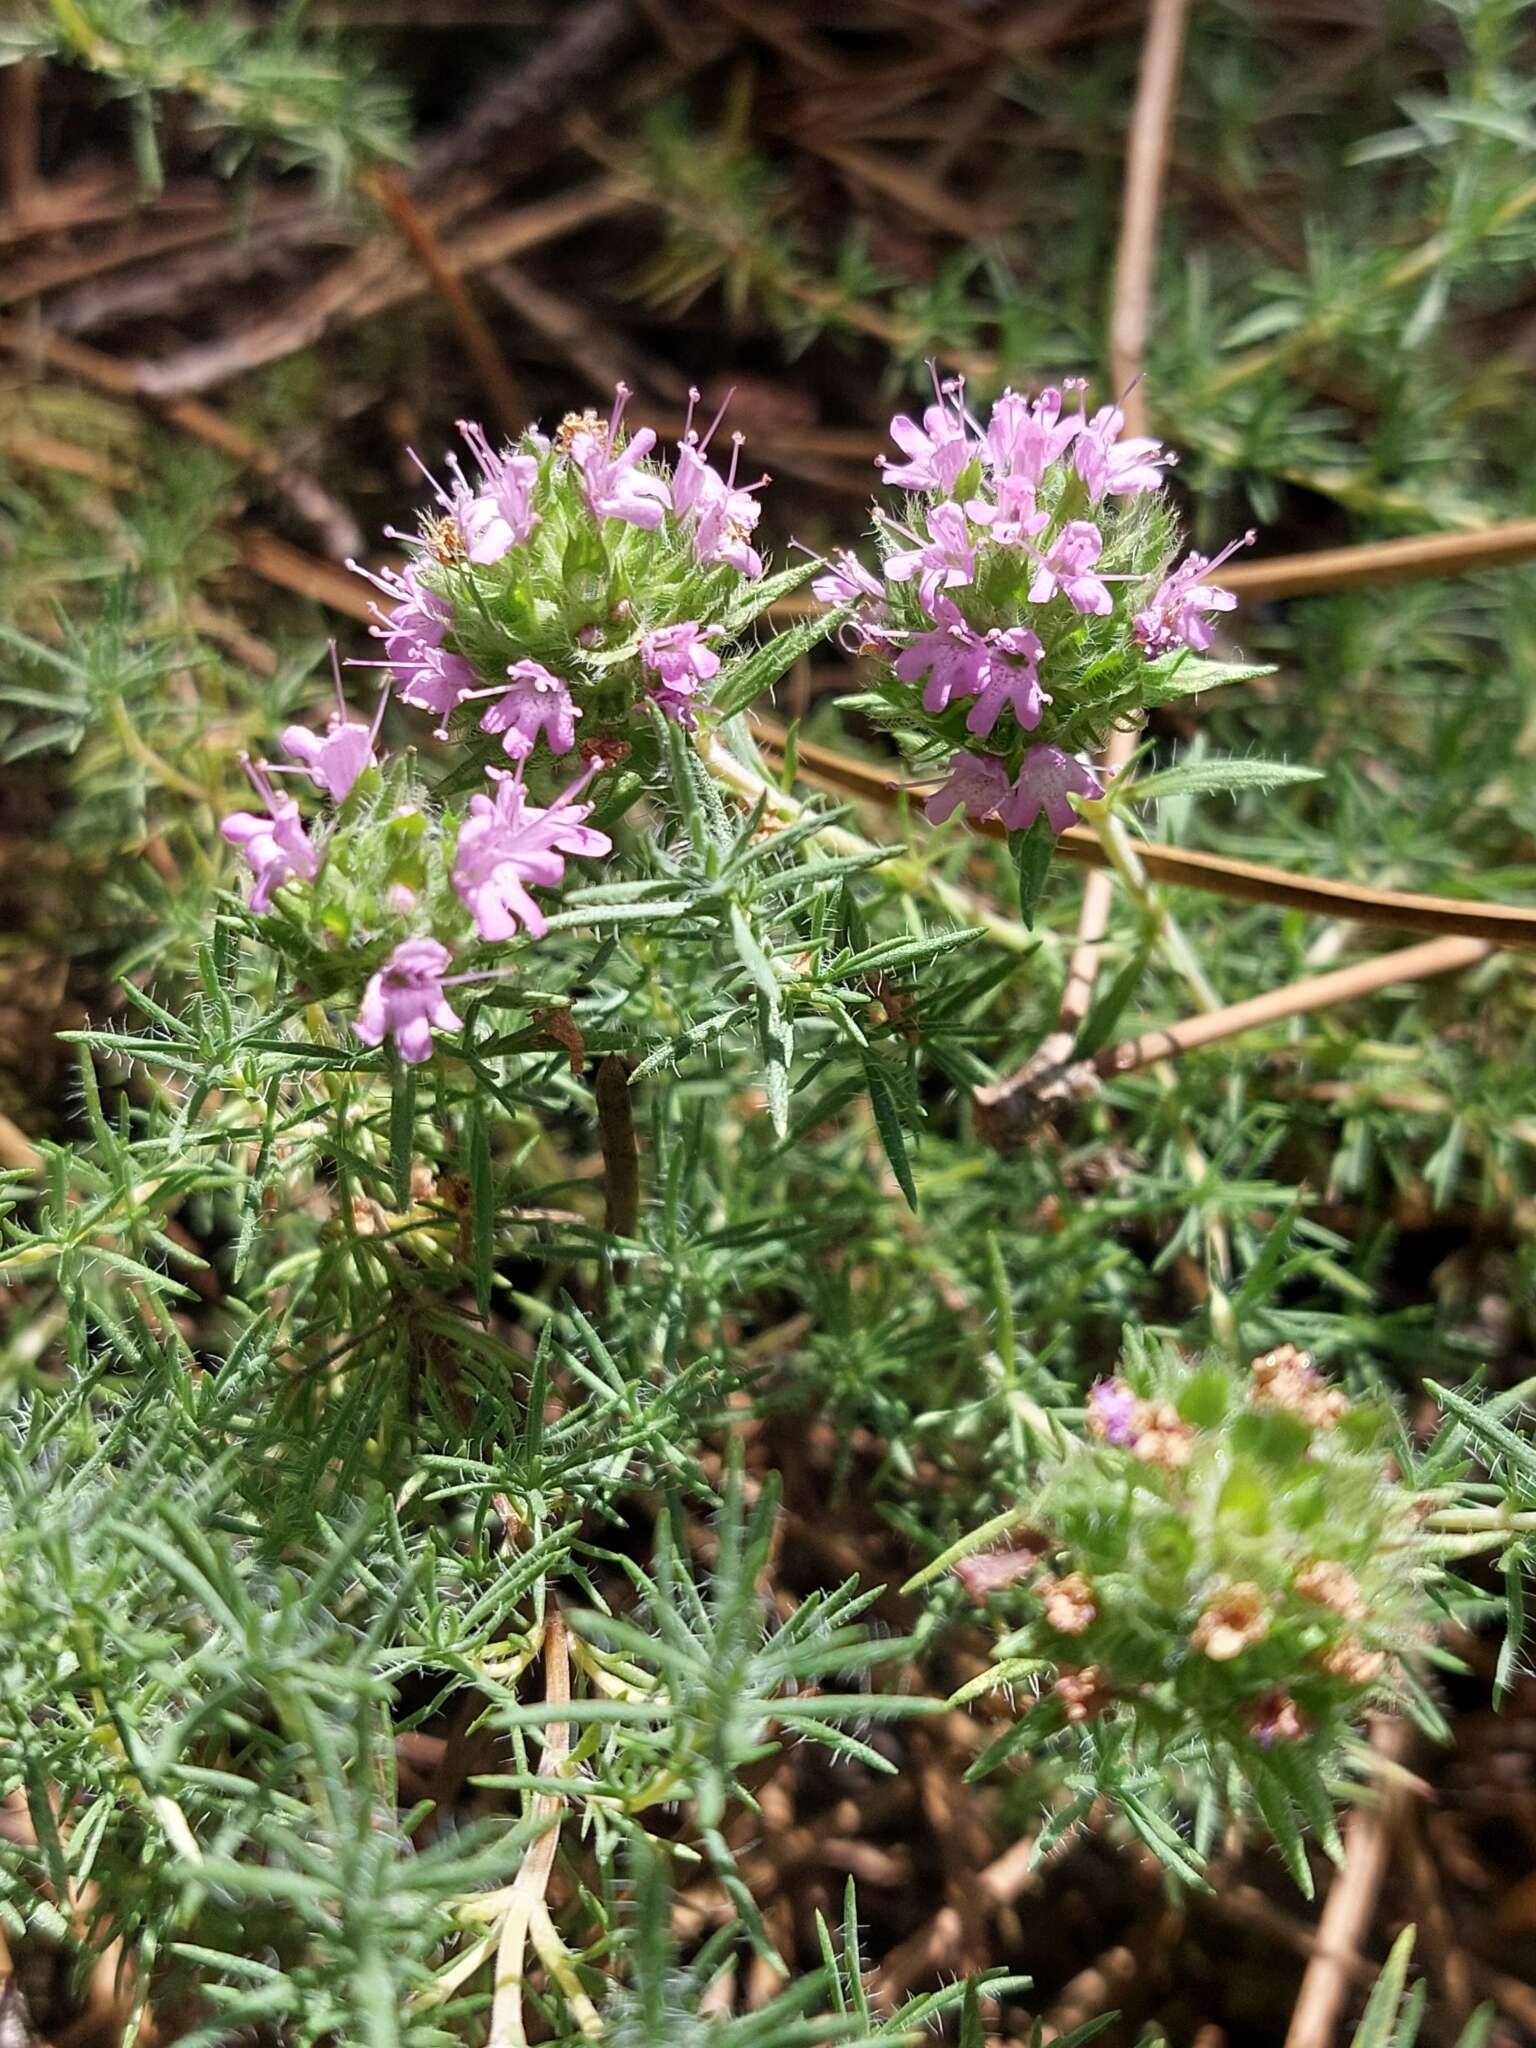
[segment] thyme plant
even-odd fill
[[[1488,675],[1489,591],[1348,595],[1281,619],[1236,611],[1215,502],[1234,479],[1263,518],[1296,486],[1393,520],[1424,511],[1425,420],[1471,492],[1468,387],[1447,364],[1411,403],[1401,371],[1464,294],[1495,301],[1531,230],[1512,8],[1462,5],[1463,70],[1356,157],[1348,204],[1374,219],[1373,163],[1408,166],[1402,236],[1367,256],[1318,237],[1298,278],[1187,266],[1156,344],[1156,401],[1188,451],[1202,552],[1187,549],[1165,450],[1068,378],[1026,394],[938,372],[922,415],[898,414],[870,527],[774,571],[741,438],[694,406],[672,453],[616,399],[502,442],[468,423],[375,586],[374,642],[326,677],[313,632],[256,643],[214,605],[223,476],[167,455],[89,552],[78,498],[5,479],[4,747],[49,779],[90,911],[70,926],[40,887],[25,936],[75,948],[97,978],[66,1138],[41,1136],[6,1179],[0,1276],[10,1298],[0,1439],[0,1914],[12,1943],[59,1952],[76,1991],[108,1969],[123,2037],[435,2043],[903,2040],[936,2023],[978,2048],[988,2006],[1028,2033],[1029,1986],[1009,1977],[872,2000],[855,1893],[814,1918],[819,1966],[780,1986],[782,1936],[749,1869],[775,1768],[810,1757],[858,1793],[912,1767],[930,1715],[973,1718],[976,1780],[1040,1867],[1092,1821],[1194,1891],[1233,1820],[1308,1892],[1371,1762],[1366,1718],[1391,1706],[1441,1740],[1450,1625],[1502,1631],[1495,1690],[1519,1679],[1536,1484],[1520,1386],[1486,1394],[1453,1273],[1434,1319],[1393,1304],[1389,1243],[1341,1220],[1421,1185],[1440,1202],[1529,1203],[1529,1008],[1508,963],[1487,962],[1462,1013],[1390,1003],[1167,1076],[1120,1077],[1067,1129],[1005,1161],[978,1142],[966,1102],[1050,1029],[1067,946],[1057,840],[1082,823],[1124,874],[1149,807],[1163,835],[1364,874],[1424,867],[1473,894],[1520,883],[1530,590],[1499,593],[1501,667]],[[648,282],[671,300],[719,279],[801,346],[886,324],[896,374],[975,353],[1080,366],[1093,355],[1092,274],[1061,237],[1044,294],[964,252],[921,289],[888,276],[855,238],[826,258],[790,232],[771,169],[673,109],[650,128],[650,173],[671,228]],[[6,51],[78,60],[132,99],[147,155],[157,92],[188,94],[222,138],[335,174],[394,147],[391,96],[359,92],[310,33],[94,0],[7,31]],[[939,832],[873,837],[758,746],[751,715],[804,655],[833,638],[861,659],[846,718],[890,735]],[[1133,1003],[1167,1013],[1212,980],[1254,990],[1314,966],[1299,922],[1227,907],[1176,925],[1144,890],[1122,913],[1080,1054],[1107,1042]],[[858,1494],[900,1554],[792,1592],[775,1574],[783,1534]],[[1361,2048],[1414,2037],[1402,1942],[1362,2020]],[[1366,436],[1305,393],[1323,362],[1362,381]],[[1106,786],[1099,750],[1128,725],[1143,752]],[[1227,119],[1216,61],[1192,67],[1206,123]],[[722,1989],[757,1971],[754,2009],[722,2015]],[[818,610],[774,632],[775,607],[810,586]]]

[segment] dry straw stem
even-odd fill
[[[1120,238],[1116,261],[1109,334],[1112,383],[1122,399],[1129,433],[1140,436],[1149,429],[1142,379],[1150,320],[1162,203],[1180,77],[1189,0],[1152,0],[1128,142]],[[1075,1033],[1088,1013],[1110,917],[1113,881],[1109,872],[1094,872],[1085,884],[1077,935],[1059,1008],[1058,1031],[1064,1036]],[[1130,757],[1134,736],[1128,728],[1114,731],[1102,759],[1107,778],[1119,772]]]
[[[1093,1060],[1093,1068],[1103,1076],[1120,1075],[1283,1019],[1360,998],[1391,986],[1415,982],[1468,967],[1488,957],[1495,949],[1490,941],[1472,938],[1443,937],[1287,985],[1254,998],[1197,1015],[1102,1050]]]
[[[488,2048],[522,2048],[527,2039],[522,2011],[528,1936],[542,1909],[558,1849],[562,1804],[558,1795],[541,1792],[534,1795],[533,1812],[544,1828],[529,1849],[508,1893],[497,1946]],[[552,1608],[545,1622],[544,1653],[547,1704],[563,1707],[570,1699],[570,1661],[564,1621]],[[538,1775],[547,1780],[560,1774],[569,1752],[571,1724],[556,1720],[547,1729]]]
[[[445,256],[437,235],[397,173],[385,166],[368,173],[366,187],[392,220],[444,304],[465,353],[473,367],[502,429],[512,436],[520,432],[529,414],[523,394],[489,325],[466,288],[460,274]]]
[[[1387,1869],[1392,1839],[1413,1780],[1401,1769],[1382,1770],[1378,1803],[1354,1810],[1344,1827],[1344,1862],[1331,1887],[1318,1927],[1318,1947],[1308,1963],[1283,2048],[1328,2048],[1334,2038]],[[1401,1765],[1410,1751],[1411,1737],[1405,1723],[1389,1720],[1376,1723],[1371,1742],[1384,1765]]]
[[[1536,946],[1536,909],[1483,903],[1363,886],[1156,843],[1137,841],[1136,851],[1149,878],[1239,900],[1266,903],[1372,925],[1482,939],[1503,946]],[[887,807],[931,793],[931,785],[898,786],[886,772],[803,740],[797,746],[797,770],[809,783]],[[1094,832],[1074,826],[1061,835],[1057,848],[1066,859],[1096,868],[1106,866],[1108,857]],[[786,736],[782,728],[761,719],[754,726],[756,741],[766,752],[782,756]],[[974,834],[1002,841],[1008,836],[996,819],[968,825]]]

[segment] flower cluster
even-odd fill
[[[1418,1499],[1398,1480],[1386,1454],[1389,1418],[1380,1408],[1352,1403],[1291,1345],[1259,1356],[1248,1370],[1136,1346],[1121,1374],[1095,1385],[1087,1399],[1086,1442],[1072,1441],[1043,1473],[1024,1528],[1004,1546],[963,1558],[953,1569],[973,1598],[993,1605],[1006,1631],[997,1649],[997,1681],[1032,1684],[1036,1700],[1027,1718],[1040,1734],[1107,1716],[1155,1746],[1196,1730],[1205,1748],[1251,1761],[1289,1743],[1327,1757],[1395,1662],[1413,1654],[1422,1606],[1417,1590],[1428,1561]]]
[[[496,449],[478,425],[459,423],[469,459],[448,455],[445,483],[424,469],[434,500],[415,535],[390,534],[409,551],[403,567],[358,571],[376,586],[374,638],[385,689],[431,717],[438,741],[456,741],[455,788],[465,759],[486,784],[461,807],[435,804],[403,760],[380,760],[378,728],[348,714],[337,675],[338,708],[323,734],[295,725],[282,736],[287,764],[247,764],[263,808],[226,819],[223,830],[253,869],[252,910],[264,914],[289,884],[310,890],[308,926],[367,972],[354,1028],[370,1047],[389,1039],[407,1063],[429,1058],[435,1032],[461,1028],[445,990],[502,970],[453,973],[456,946],[543,936],[548,921],[533,891],[560,886],[568,859],[608,855],[611,838],[587,821],[623,763],[637,791],[659,750],[656,716],[691,731],[734,638],[753,619],[763,563],[753,543],[762,483],[738,480],[743,437],[734,434],[724,473],[708,457],[725,408],[701,435],[690,412],[671,467],[655,459],[655,430],[624,431],[629,392],[620,384],[610,416],[570,415],[550,437],[530,428],[516,445]],[[275,776],[305,777],[333,811],[318,837]],[[310,959],[310,979],[346,981]]]
[[[1114,726],[1191,684],[1170,688],[1172,670],[1213,644],[1212,620],[1235,607],[1235,598],[1211,579],[1245,536],[1211,560],[1194,553],[1174,567],[1175,527],[1164,484],[1173,457],[1150,437],[1126,435],[1124,412],[1113,404],[1088,414],[1079,385],[1044,389],[1036,398],[1005,390],[984,425],[968,412],[962,382],[943,384],[935,376],[935,401],[918,422],[899,414],[889,430],[903,460],[882,462],[884,483],[908,494],[901,513],[875,508],[880,576],[848,554],[837,555],[812,587],[824,603],[850,611],[849,632],[882,664],[878,700],[895,724],[949,764],[947,781],[928,806],[938,823],[961,809],[974,820],[996,816],[1010,831],[1062,831],[1074,816],[1073,799],[1103,795],[1102,777],[1089,758]]]

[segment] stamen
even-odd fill
[[[735,396],[737,387],[732,386],[728,391],[703,439],[700,443],[698,452],[702,454],[706,451],[715,432],[719,427],[730,404]]]

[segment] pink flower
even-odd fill
[[[831,608],[841,608],[867,601],[872,605],[883,607],[885,594],[883,584],[850,552],[841,549],[831,557],[824,572],[812,581],[811,590],[817,600]]]
[[[1233,593],[1208,582],[1207,578],[1240,548],[1252,544],[1257,535],[1251,529],[1210,560],[1195,551],[1160,585],[1146,608],[1137,614],[1134,625],[1135,637],[1149,660],[1181,647],[1203,653],[1213,644],[1213,631],[1204,613],[1231,613],[1239,601]]]
[[[640,643],[641,663],[656,677],[648,686],[654,702],[670,717],[691,730],[695,722],[692,701],[700,686],[710,681],[720,671],[720,658],[708,644],[708,635],[719,628],[702,629],[697,622],[687,620],[643,634]]]
[[[888,581],[905,582],[917,576],[921,601],[930,614],[935,614],[935,601],[939,590],[971,584],[974,579],[975,559],[965,512],[956,503],[945,501],[930,508],[927,518],[929,540],[925,543],[908,534],[915,544],[910,550],[898,551],[887,556],[883,568]]]
[[[566,682],[530,658],[507,666],[511,685],[481,719],[481,731],[504,734],[503,747],[508,756],[520,761],[532,753],[542,731],[553,754],[563,755],[574,749],[576,721],[583,715],[573,702]]]
[[[492,769],[494,796],[475,795],[459,834],[453,880],[458,895],[470,912],[482,939],[496,941],[515,937],[520,923],[535,937],[544,935],[548,922],[528,892],[527,885],[554,886],[563,881],[566,855],[596,856],[612,851],[608,836],[583,824],[593,807],[571,801],[590,777],[591,769],[544,808],[530,803],[520,775]]]
[[[420,643],[411,661],[399,660],[391,664],[393,673],[400,679],[401,701],[433,713],[438,721],[439,736],[445,736],[447,721],[456,707],[474,693],[479,683],[479,675],[466,659],[441,648]]]
[[[227,842],[239,848],[256,877],[249,905],[258,915],[267,909],[276,890],[290,880],[312,881],[319,871],[320,857],[307,838],[296,802],[277,793],[266,776],[246,758],[244,768],[267,806],[267,814],[239,811],[223,819],[220,831]]]
[[[1083,426],[1082,412],[1061,420],[1062,391],[1055,387],[1046,387],[1034,401],[1007,389],[995,403],[986,433],[987,452],[996,477],[1017,479],[1036,487],[1050,464],[1059,458]]]
[[[1069,520],[1042,559],[1028,596],[1031,603],[1045,603],[1060,592],[1079,613],[1110,614],[1114,602],[1106,582],[1092,572],[1104,546],[1101,532],[1092,522]]]
[[[322,736],[298,725],[289,726],[281,736],[282,750],[305,767],[315,784],[337,804],[343,803],[360,776],[374,763],[373,734],[362,722],[332,718]]]
[[[673,507],[679,518],[694,519],[694,554],[702,567],[730,566],[752,581],[762,575],[763,562],[750,540],[761,513],[753,493],[771,481],[766,474],[751,486],[737,486],[736,478],[744,435],[732,434],[733,453],[728,474],[723,480],[705,459],[706,450],[725,413],[733,393],[728,394],[701,440],[691,422],[700,393],[690,388],[688,414],[683,437],[678,444],[673,480]]]
[[[924,708],[934,715],[943,711],[953,698],[973,696],[979,690],[988,655],[985,641],[966,622],[953,601],[940,594],[935,599],[934,614],[939,622],[932,631],[920,635],[894,659],[894,672],[903,681],[914,682],[927,675],[928,679],[923,698]]]
[[[635,466],[655,447],[656,435],[651,427],[641,427],[628,441],[621,452],[616,452],[621,421],[631,393],[622,382],[616,386],[614,408],[604,437],[593,431],[579,431],[572,437],[569,454],[581,472],[587,503],[596,519],[617,519],[648,531],[659,527],[673,500],[666,478]]]
[[[960,476],[983,452],[964,410],[963,380],[942,384],[931,364],[936,402],[924,411],[921,428],[906,414],[895,415],[890,424],[890,436],[908,460],[894,466],[884,455],[876,459],[887,485],[912,491],[952,492]]]
[[[1070,756],[1054,746],[1044,744],[1031,747],[1024,757],[1017,781],[997,810],[1008,830],[1026,831],[1043,809],[1052,830],[1059,834],[1074,822],[1075,814],[1069,795],[1095,798],[1103,796],[1103,785],[1095,768],[1083,756]]]
[[[364,1045],[377,1047],[390,1035],[402,1060],[413,1065],[426,1061],[432,1053],[432,1030],[462,1030],[462,1022],[444,995],[444,974],[453,959],[448,949],[430,936],[401,941],[367,984],[353,1028]]]
[[[1119,1448],[1131,1447],[1136,1440],[1139,1402],[1133,1391],[1122,1379],[1115,1378],[1096,1382],[1088,1393],[1088,1426],[1090,1434],[1100,1441]]]
[[[1103,407],[1081,428],[1073,454],[1077,473],[1087,487],[1094,504],[1106,493],[1125,495],[1161,488],[1165,470],[1175,459],[1155,437],[1121,439],[1126,417],[1118,405]]]
[[[925,815],[935,825],[947,821],[957,808],[963,808],[969,818],[978,821],[992,814],[1008,795],[1010,787],[1004,763],[993,755],[977,756],[962,750],[952,758],[948,781],[926,800]]]
[[[424,650],[440,647],[452,620],[444,599],[422,586],[414,563],[402,573],[387,569],[375,573],[350,558],[345,566],[376,586],[391,602],[392,609],[386,616],[375,602],[369,607],[378,623],[371,629],[375,637],[384,639],[388,663],[401,683],[406,683],[421,665]]]
[[[729,565],[749,580],[757,580],[763,573],[762,558],[750,542],[761,508],[746,488],[739,490],[728,484],[721,493],[711,496],[701,512],[694,533],[695,556],[702,567]],[[733,452],[731,478],[735,475],[736,461]]]
[[[979,736],[990,734],[1005,706],[1010,706],[1021,729],[1032,730],[1039,722],[1044,702],[1048,701],[1040,686],[1037,666],[1045,651],[1040,640],[1031,629],[1021,626],[1008,629],[995,629],[987,635],[987,652],[979,693],[966,722],[968,731]]]
[[[528,538],[540,517],[532,510],[531,497],[539,476],[540,465],[537,456],[512,449],[494,453],[481,426],[462,420],[456,424],[475,457],[481,474],[478,491],[466,483],[454,457],[448,459],[461,488],[456,503],[456,515],[470,562],[480,565],[492,565]]]
[[[349,718],[335,643],[329,645],[338,707],[321,736],[300,725],[289,726],[280,738],[284,751],[307,770],[313,782],[338,805],[344,803],[361,775],[375,762],[374,747],[388,696],[388,683],[383,691],[371,726]]]
[[[1020,476],[1003,476],[996,485],[996,504],[980,498],[969,500],[965,508],[972,520],[989,528],[991,540],[1005,546],[1018,546],[1042,530],[1048,524],[1048,514],[1036,508],[1035,484]]]

